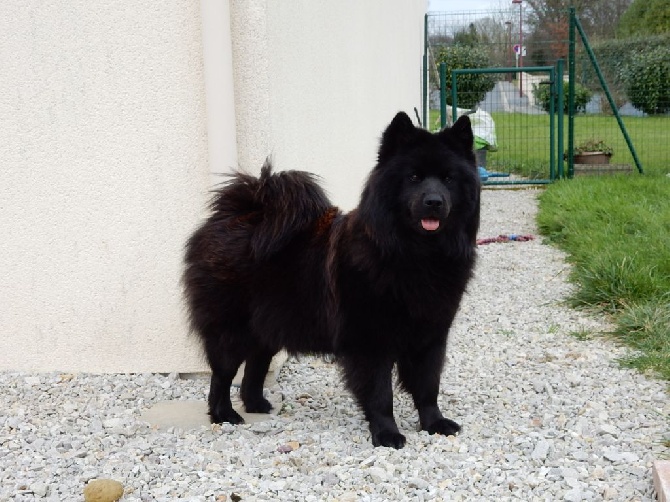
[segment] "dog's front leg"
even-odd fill
[[[421,429],[433,434],[454,435],[460,430],[460,426],[455,422],[443,416],[437,404],[440,382],[446,346],[446,340],[441,340],[423,348],[418,352],[405,353],[398,362],[398,369],[399,379],[404,388],[411,394],[419,415]]]

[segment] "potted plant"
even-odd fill
[[[574,149],[574,164],[609,164],[610,159],[613,154],[613,148],[601,139],[588,139],[576,145]]]

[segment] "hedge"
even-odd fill
[[[593,93],[586,87],[580,84],[575,84],[575,112],[584,112],[587,104],[590,100]],[[549,112],[551,94],[550,89],[550,85],[533,85],[533,93],[539,106],[545,111]],[[564,87],[565,96],[564,101],[564,113],[568,114],[569,103],[567,93],[567,82]],[[554,96],[554,110],[558,112],[558,97]]]
[[[624,39],[614,39],[594,44],[593,49],[611,92],[619,105],[628,100],[636,107],[648,113],[661,113],[668,110],[670,103],[670,83],[668,79],[668,69],[670,58],[670,34]],[[586,55],[582,54],[579,63],[581,70],[577,73],[582,79],[582,83],[592,89],[600,89],[597,76]]]
[[[447,103],[451,105],[451,70],[456,69],[487,68],[490,64],[488,53],[484,48],[456,44],[441,48],[436,57],[438,67],[441,62],[446,63],[447,71]],[[495,87],[495,78],[490,74],[472,74],[458,75],[458,106],[462,108],[472,108],[484,99],[485,95]]]

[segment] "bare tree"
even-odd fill
[[[586,2],[582,15],[587,16],[590,20],[590,28],[589,37],[596,39],[605,39],[614,37],[619,20],[628,7],[631,5],[633,0],[599,0],[591,2]]]
[[[613,37],[618,20],[624,12],[631,4],[633,0],[525,0],[531,10],[528,21],[538,27],[545,25],[556,25],[567,19],[567,11],[570,6],[574,6],[582,24],[589,35],[595,37]]]
[[[537,42],[544,40],[549,41],[542,45],[543,58],[550,60],[567,57],[568,46],[567,45],[569,25],[568,8],[574,5],[581,23],[589,37],[593,39],[613,38],[619,18],[632,2],[632,0],[524,0],[529,9],[527,16],[527,22],[532,31],[529,38]]]

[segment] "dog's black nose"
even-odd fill
[[[442,198],[437,194],[426,194],[423,201],[425,206],[436,209],[441,208],[444,202]]]

